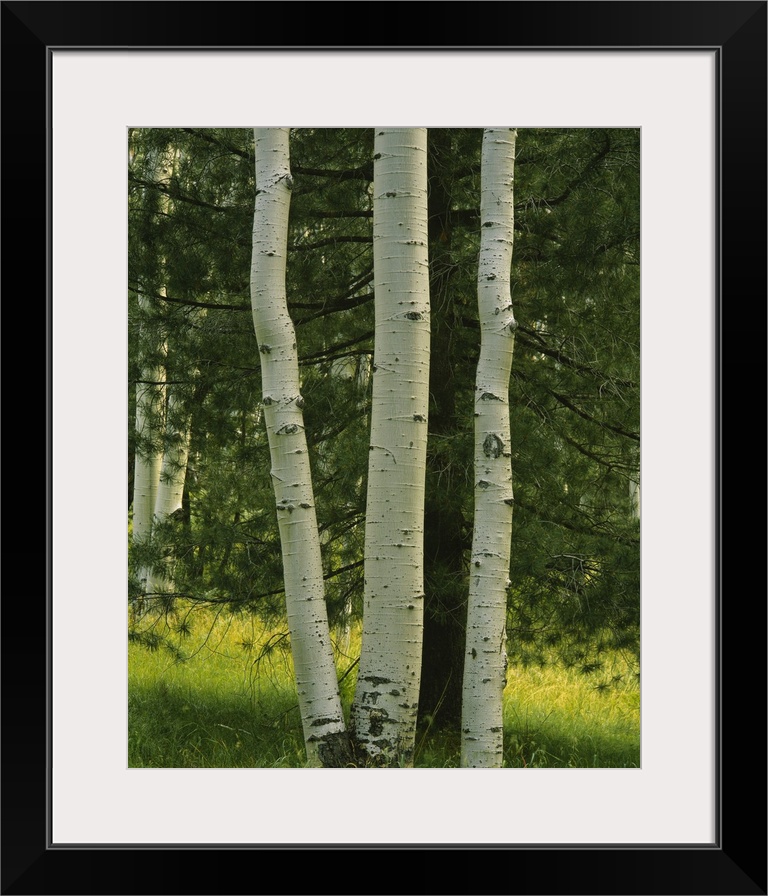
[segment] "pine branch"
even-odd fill
[[[311,210],[311,217],[322,219],[334,219],[357,218],[373,218],[373,210],[357,210],[331,211]]]
[[[203,308],[214,310],[221,310],[251,312],[250,304],[228,304],[208,302],[202,302],[190,299],[184,299],[163,294],[152,293],[133,287],[128,286],[130,291],[138,295],[145,296],[154,300],[162,302],[190,307]]]
[[[525,510],[544,522],[550,523],[582,535],[593,537],[601,537],[610,539],[620,544],[631,546],[636,546],[640,543],[638,538],[633,538],[595,526],[588,528],[584,528],[562,519],[554,519],[544,513],[537,507],[520,500],[516,494],[515,499],[515,506]]]
[[[638,433],[626,430],[621,427],[605,422],[599,420],[585,411],[579,408],[574,404],[565,396],[553,390],[548,387],[544,386],[545,390],[563,405],[587,421],[592,422],[603,428],[622,436],[640,442],[640,434]]]
[[[184,193],[175,185],[156,182],[136,177],[133,173],[129,171],[129,181],[137,185],[154,189],[172,199],[190,204],[198,207],[205,208],[218,212],[231,212],[233,207],[218,205],[201,200]]]
[[[209,132],[192,128],[181,128],[182,131],[198,138],[212,145],[218,146],[239,157],[251,161],[251,156],[249,153],[222,140],[216,137],[212,136]]]
[[[329,246],[334,246],[340,243],[357,243],[372,244],[372,236],[368,236],[338,235],[340,236],[330,237],[313,243],[301,244],[296,244],[289,246],[289,251],[308,251]]]
[[[332,348],[301,357],[299,363],[303,365],[323,360],[329,360],[336,357],[336,353],[343,349],[354,346],[373,338],[375,331],[369,331],[346,342],[338,344]]]
[[[373,180],[373,164],[370,162],[356,168],[339,170],[335,170],[297,166],[292,166],[292,172],[295,174],[316,177],[326,178],[339,181],[356,180],[361,180],[369,182]]]
[[[637,383],[631,380],[616,379],[607,376],[599,370],[589,365],[583,364],[574,359],[557,349],[553,349],[549,347],[540,333],[529,327],[519,323],[517,331],[517,337],[524,344],[568,367],[578,372],[589,376],[604,383],[609,382],[620,387],[633,389],[637,387]]]
[[[513,371],[512,378],[529,383],[533,383],[557,400],[560,404],[573,412],[583,419],[602,428],[638,442],[640,441],[640,434],[598,419],[581,408],[577,407],[570,398],[533,379],[519,370]]]

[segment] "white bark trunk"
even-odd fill
[[[136,545],[150,543],[163,458],[161,440],[165,424],[165,410],[166,398],[165,371],[161,365],[146,366],[142,367],[141,380],[136,387],[136,407],[135,428],[137,436],[137,445],[135,456],[132,543]],[[154,150],[147,155],[145,162],[147,176],[154,181],[166,181],[170,173],[161,154]],[[151,586],[151,570],[143,565],[137,572],[143,595]],[[145,312],[150,301],[140,292],[138,298],[139,308]],[[143,597],[134,609],[140,615],[145,609]],[[161,207],[167,212],[167,197]]]
[[[147,544],[150,538],[156,498],[161,473],[162,455],[159,444],[159,436],[163,427],[165,399],[164,370],[159,367],[147,367],[142,370],[141,381],[136,386],[136,408],[135,427],[137,438],[135,458],[132,535],[132,544]],[[146,593],[149,570],[143,566],[137,573],[144,593]],[[139,304],[146,303],[146,299],[140,295]]]
[[[511,301],[510,276],[513,246],[515,129],[485,129],[483,137],[481,180],[481,242],[478,272],[478,304],[481,329],[481,349],[477,372],[475,398],[475,502],[462,702],[462,767],[501,767],[503,755],[503,695],[506,673],[506,639],[505,628],[511,543],[513,497],[510,440],[509,387],[516,325]]]
[[[268,436],[282,550],[287,613],[298,696],[309,765],[340,765],[348,755],[348,744],[340,698],[326,608],[320,546],[303,418],[295,331],[287,309],[285,276],[291,181],[289,162],[289,128],[255,129],[255,170],[256,186],[251,277],[251,291],[254,326],[261,357],[264,415]]]
[[[630,478],[629,485],[630,508],[631,518],[638,520],[640,519],[641,506],[640,483],[640,462],[638,455],[637,462],[637,471],[635,475]]]
[[[163,453],[159,479],[156,491],[153,526],[166,520],[173,513],[181,509],[186,475],[189,450],[189,420],[184,420],[180,428],[176,419],[175,397],[171,391],[168,402],[166,437],[167,443]],[[163,570],[147,577],[146,593],[151,607],[151,599],[164,593],[168,594],[174,590],[173,562],[171,557],[166,557]]]
[[[427,133],[425,128],[377,130],[375,137],[373,242],[375,289],[375,350],[365,540],[365,582],[362,649],[352,719],[356,748],[366,761],[384,765],[413,765],[423,640],[423,531],[427,433],[430,332],[429,279],[427,237]]]

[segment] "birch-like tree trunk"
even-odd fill
[[[430,331],[429,277],[427,239],[427,133],[425,128],[376,129],[374,153],[374,207],[373,240],[375,297],[375,345],[365,540],[365,577],[362,649],[352,713],[353,740],[360,759],[366,763],[394,766],[413,765],[421,667],[423,630],[423,538],[427,432]]]
[[[630,477],[629,484],[630,512],[632,519],[639,520],[641,509],[640,484],[640,459],[638,450],[636,461],[636,473]]]
[[[134,481],[132,539],[133,545],[148,544],[151,538],[163,459],[162,438],[165,424],[166,391],[164,367],[160,364],[152,363],[142,365],[141,377],[136,386],[136,413],[135,420],[136,442]],[[154,150],[147,154],[145,161],[146,176],[153,181],[167,182],[170,172],[160,151]],[[137,572],[143,595],[151,588],[151,569],[142,563]],[[138,302],[141,311],[146,311],[150,300],[139,291]],[[140,614],[147,608],[142,596],[134,609]],[[168,200],[164,197],[161,204],[162,211],[167,212]],[[159,348],[164,355],[167,347],[163,344]],[[146,191],[143,202],[147,203]]]
[[[189,450],[189,418],[179,423],[178,402],[171,388],[166,385],[167,371],[159,364],[147,371],[146,378],[150,381],[137,384],[136,434],[149,436],[151,447],[146,455],[137,452],[134,494],[134,539],[149,543],[153,538],[158,525],[162,523],[173,513],[181,509]],[[155,597],[174,591],[172,549],[170,544],[162,563],[153,569],[143,565],[138,574],[145,597],[142,608],[143,612],[151,607]],[[147,156],[147,169],[154,181],[167,184],[172,177],[178,157],[178,150],[171,150],[166,157],[155,150]],[[160,200],[159,211],[166,216],[169,212],[171,202],[165,194]],[[166,340],[159,346],[167,364],[168,344]],[[141,293],[138,298],[140,307],[145,306],[148,301]],[[159,258],[159,267],[164,273],[165,259]],[[165,285],[161,285],[158,291],[165,296]]]
[[[481,241],[478,271],[478,303],[481,332],[481,348],[476,377],[475,402],[475,492],[473,540],[471,557],[466,649],[462,693],[462,767],[501,767],[503,754],[503,693],[506,675],[506,639],[505,628],[511,544],[513,497],[510,440],[509,389],[516,323],[511,300],[510,277],[513,246],[515,129],[486,129],[483,134],[481,180]]]
[[[165,445],[156,492],[154,510],[153,527],[165,521],[173,514],[181,510],[188,463],[190,432],[190,422],[188,417],[183,417],[179,421],[178,402],[172,390],[168,398],[166,421]],[[174,591],[173,566],[173,558],[169,555],[164,558],[162,567],[147,576],[146,593],[149,607],[154,599]],[[169,545],[168,550],[173,551],[173,546]]]
[[[165,396],[165,373],[163,368],[158,366],[146,366],[142,369],[141,380],[136,386],[136,413],[135,420],[136,442],[133,504],[132,543],[136,545],[149,543],[162,464],[161,435],[164,424]],[[140,566],[138,573],[142,593],[146,593],[151,571],[145,566]],[[139,304],[146,303],[147,299],[140,295]],[[141,613],[144,608],[143,604],[136,608]]]
[[[348,765],[350,759],[349,742],[343,715],[329,629],[318,530],[303,417],[295,329],[288,313],[286,291],[286,257],[291,186],[288,128],[258,128],[254,130],[256,190],[252,245],[251,290],[253,320],[261,358],[264,418],[267,429],[283,561],[287,613],[298,698],[309,765],[332,767]]]

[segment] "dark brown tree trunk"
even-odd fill
[[[460,316],[453,281],[454,266],[451,248],[451,220],[450,165],[453,160],[451,132],[445,129],[430,129],[429,134],[429,253],[432,314],[429,435],[425,506],[425,609],[422,672],[419,708],[421,730],[429,726],[458,731],[461,709],[462,672],[467,598],[464,579],[462,554],[468,545],[468,532],[461,505],[461,490],[452,456],[452,445],[457,433],[455,364],[456,360],[456,333]]]

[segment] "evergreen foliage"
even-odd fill
[[[509,592],[508,645],[511,663],[547,665],[555,656],[605,687],[614,683],[601,658],[619,650],[639,673],[639,519],[631,499],[640,464],[640,402],[639,131],[635,129],[520,129],[517,140],[515,245],[512,272],[513,300],[518,326],[510,392],[515,498]],[[188,605],[223,607],[277,622],[283,615],[281,555],[269,473],[269,451],[261,417],[260,365],[248,298],[254,191],[251,129],[139,129],[129,138],[129,413],[135,414],[135,388],[146,370],[161,366],[176,399],[165,410],[191,421],[191,446],[182,511],[155,528],[150,543],[131,545],[129,599],[139,598],[136,570],[173,561],[175,593]],[[346,616],[360,617],[373,329],[371,180],[374,131],[357,129],[294,129],[291,135],[292,189],[287,299],[296,329],[330,621],[342,627]],[[436,129],[429,131],[429,234],[432,335],[425,549],[426,626],[421,711],[430,724],[458,719],[473,500],[472,399],[479,344],[475,288],[479,244],[480,130]],[[131,416],[128,442],[129,496],[135,455],[152,447],[137,436]],[[133,640],[152,646],[147,619],[134,619]],[[174,425],[153,429],[160,448]],[[174,594],[163,596],[162,611],[173,612]]]

